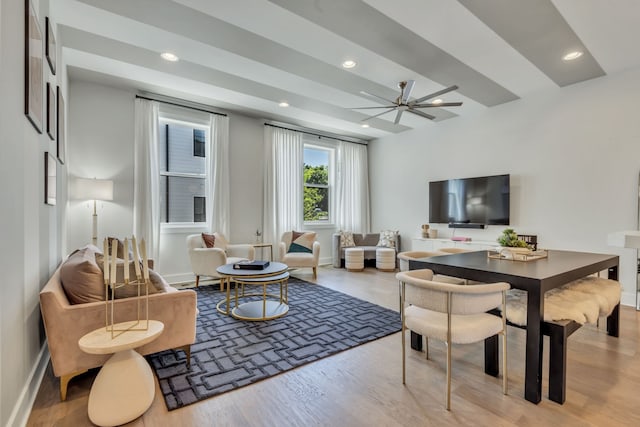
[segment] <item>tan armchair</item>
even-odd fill
[[[215,240],[214,247],[207,248],[201,234],[189,235],[186,240],[188,249],[190,262],[193,273],[196,277],[196,287],[198,287],[200,276],[220,278],[216,270],[220,266],[231,263],[235,263],[244,260],[253,260],[255,250],[253,246],[249,244],[229,244],[223,234],[214,232]]]
[[[312,268],[314,280],[317,276],[317,267],[319,263],[320,247],[320,243],[315,240],[315,233],[311,232],[303,233],[307,236],[307,241],[311,247],[311,252],[289,252],[292,243],[293,235],[292,231],[284,232],[279,243],[279,259],[290,268]],[[312,245],[309,243],[313,241]]]

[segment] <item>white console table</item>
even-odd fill
[[[500,246],[496,241],[477,241],[473,240],[469,241],[455,241],[450,239],[438,238],[434,239],[430,238],[418,238],[412,238],[412,250],[417,251],[437,251],[442,248],[454,247],[457,248],[462,248],[470,250],[486,250],[493,249]]]

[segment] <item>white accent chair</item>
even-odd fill
[[[214,248],[207,248],[200,233],[187,236],[186,240],[191,267],[193,272],[196,277],[196,287],[198,287],[200,276],[212,277],[218,279],[220,277],[216,270],[220,266],[245,260],[253,260],[255,251],[254,247],[250,244],[229,244],[223,234],[217,232],[213,233],[215,239]]]
[[[398,273],[395,277],[399,280],[401,287],[402,351],[402,382],[406,385],[405,340],[406,330],[409,329],[425,336],[427,341],[426,356],[428,360],[428,337],[445,342],[447,350],[446,369],[446,409],[450,411],[451,377],[451,347],[453,343],[466,344],[478,342],[497,335],[502,335],[503,393],[507,394],[506,317],[503,310],[501,318],[486,312],[499,307],[505,310],[506,300],[506,292],[511,286],[506,282],[465,286],[432,281],[433,273],[429,268]]]
[[[288,248],[292,240],[292,232],[288,231],[283,234],[279,243],[279,260],[290,268],[312,268],[313,272],[313,278],[317,278],[317,267],[319,263],[320,248],[320,244],[317,240],[313,242],[312,253],[296,252],[287,252]]]

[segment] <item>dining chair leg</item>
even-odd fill
[[[449,341],[447,344],[447,350],[446,373],[446,409],[450,411],[451,393],[451,344]]]
[[[405,286],[403,282],[399,282],[400,306],[401,324],[402,322],[401,331],[402,359],[402,385],[406,384],[406,351],[405,347],[406,343],[406,330],[404,310],[404,290]]]
[[[503,361],[503,394],[507,395],[507,341],[506,330],[503,330],[502,335],[502,345],[503,349],[502,353]]]
[[[199,277],[201,276],[197,275],[196,276],[196,280],[195,285],[196,289],[199,285]]]
[[[502,291],[502,311],[501,315],[502,319],[502,344],[503,352],[502,350],[503,364],[503,394],[507,395],[507,335],[506,302],[506,291]]]
[[[449,412],[450,408],[451,380],[451,363],[452,341],[451,333],[452,321],[451,317],[452,309],[452,296],[450,292],[447,295],[447,340],[446,344],[447,350],[446,373],[447,390],[446,401],[446,408]]]

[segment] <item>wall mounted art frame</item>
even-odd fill
[[[45,51],[46,57],[53,75],[57,74],[56,73],[56,44],[55,37],[52,25],[49,17],[45,17],[46,27],[46,36]]]
[[[66,145],[65,122],[65,104],[64,100],[60,86],[57,86],[57,135],[56,139],[57,143],[57,157],[61,164],[65,164]]]
[[[43,99],[44,88],[43,71],[43,40],[37,16],[34,8],[30,0],[25,0],[25,109],[25,114],[39,133],[42,133],[44,104]]]
[[[57,163],[55,157],[51,154],[49,152],[45,152],[44,155],[44,198],[45,204],[52,205],[56,205],[56,195],[57,175],[56,171],[57,167]]]
[[[55,140],[56,136],[56,123],[57,119],[56,112],[56,104],[57,102],[56,95],[52,86],[48,81],[47,84],[47,90],[46,94],[47,104],[47,124],[46,129],[50,139]]]

